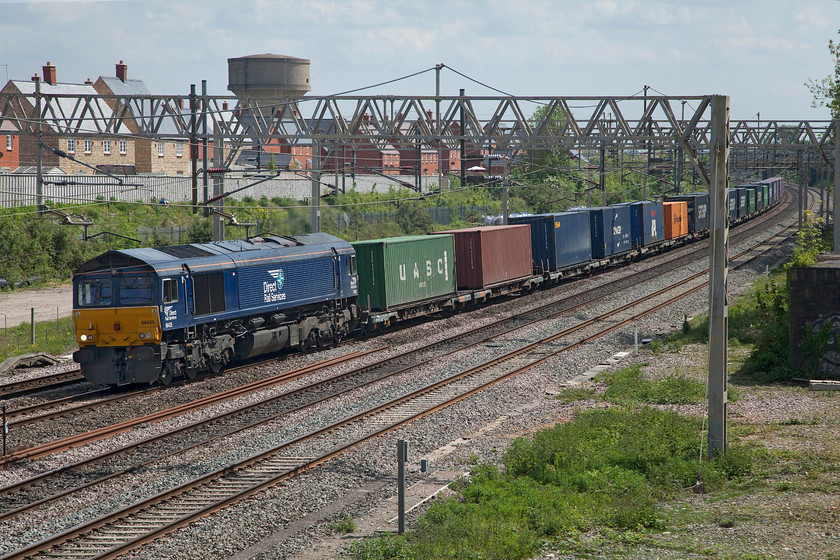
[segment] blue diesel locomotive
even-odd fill
[[[73,354],[85,377],[93,383],[118,385],[159,381],[165,384],[178,377],[192,378],[201,371],[218,371],[228,362],[292,347],[306,348],[334,344],[357,327],[360,312],[356,304],[358,289],[355,252],[349,243],[328,234],[318,233],[291,237],[269,237],[211,243],[110,251],[84,264],[74,273],[74,322],[80,350]]]

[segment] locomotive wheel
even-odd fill
[[[333,336],[328,332],[323,331],[319,331],[317,338],[317,345],[320,347],[327,347],[331,345]]]
[[[196,368],[187,367],[184,371],[184,377],[187,379],[193,379],[197,376],[198,369]]]
[[[172,370],[168,365],[164,365],[162,368],[158,378],[158,382],[163,385],[168,385],[172,382],[173,378],[173,374]]]
[[[317,339],[316,330],[311,330],[307,338],[300,342],[300,347],[302,351],[307,351],[313,348],[317,343]]]

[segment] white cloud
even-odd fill
[[[313,92],[324,94],[388,80],[442,63],[497,88],[519,94],[630,94],[647,83],[666,93],[721,92],[730,94],[746,112],[754,98],[764,112],[773,112],[773,103],[790,115],[794,106],[805,115],[813,113],[796,90],[809,76],[824,76],[832,70],[826,42],[836,36],[836,22],[840,20],[840,1],[812,0],[795,5],[785,0],[593,0],[531,0],[517,4],[506,0],[462,0],[448,3],[405,0],[247,0],[231,4],[219,0],[59,2],[0,2],[4,4],[0,21],[0,65],[8,65],[10,78],[27,79],[48,60],[57,65],[59,79],[77,81],[113,73],[116,60],[125,59],[131,76],[143,79],[156,93],[186,93],[190,84],[207,78],[211,93],[226,93],[227,58],[268,51],[311,59]],[[385,87],[376,92],[431,94],[435,85],[432,73]],[[473,94],[485,93],[483,88],[451,72],[442,73],[444,95],[454,95],[461,86]],[[756,83],[784,75],[790,84],[757,93]]]

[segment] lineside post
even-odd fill
[[[398,440],[397,445],[398,473],[398,534],[403,534],[405,530],[405,464],[408,459],[408,442],[405,440]]]
[[[727,292],[728,270],[728,190],[729,126],[729,96],[712,96],[712,110],[711,125],[712,133],[710,197],[711,215],[709,306],[709,358],[708,362],[709,388],[709,422],[708,445],[709,457],[725,452],[727,445],[727,359],[728,327]]]

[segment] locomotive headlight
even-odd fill
[[[83,342],[85,342],[87,339],[87,335],[83,334],[80,336],[80,340]]]
[[[145,336],[143,332],[140,332],[139,334],[139,338],[141,339],[145,338]]]
[[[146,332],[145,335],[147,339],[152,337],[151,333],[150,332]]]

